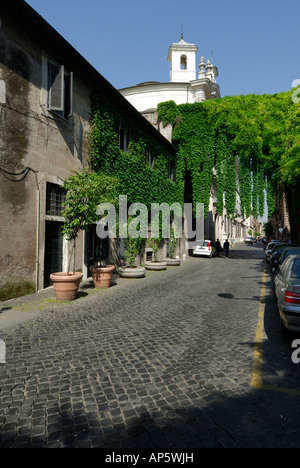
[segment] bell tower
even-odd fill
[[[183,34],[182,32],[180,42],[174,43],[170,46],[169,51],[168,59],[170,62],[170,82],[189,82],[197,79],[196,74],[196,55],[198,48],[194,44],[186,43],[183,38]]]

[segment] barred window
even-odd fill
[[[47,182],[46,195],[46,215],[55,216],[61,216],[62,210],[63,210],[63,206],[62,204],[65,200],[65,192],[63,188],[61,186]]]

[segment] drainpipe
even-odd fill
[[[37,176],[37,172],[35,172],[35,177],[37,188],[37,215],[36,236],[36,283],[35,288],[36,286],[36,292],[38,292],[39,288],[39,256],[40,236],[40,191]]]

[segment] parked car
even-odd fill
[[[277,302],[283,333],[287,330],[294,332],[300,332],[300,255],[289,255],[279,269],[279,271],[274,280],[274,294]]]
[[[257,241],[257,239],[256,238],[251,236],[247,236],[244,240],[245,243],[248,244],[256,243]]]
[[[271,243],[283,243],[285,242],[278,240],[274,239],[270,239],[272,240],[266,241],[265,245],[264,250],[266,250],[270,242]]]
[[[270,255],[270,265],[272,272],[276,272],[278,270],[278,266],[283,263],[283,262],[287,256],[287,252],[290,252],[289,255],[293,254],[297,254],[300,253],[300,245],[296,244],[280,244],[274,246],[272,251]],[[281,258],[282,256],[285,251],[286,253],[282,260]]]
[[[215,256],[216,252],[216,250],[214,244],[211,240],[206,240],[204,241],[196,241],[196,243],[193,250],[193,255],[196,256],[203,256],[210,257]]]
[[[291,255],[300,255],[300,246],[298,247],[293,247],[287,246],[282,252],[280,257],[278,261],[277,269],[278,271],[279,266],[283,264],[287,257]]]
[[[286,243],[278,241],[273,241],[268,244],[265,251],[266,257],[266,261],[268,262],[270,261],[270,257],[273,247],[276,245],[282,244],[287,245]]]

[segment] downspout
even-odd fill
[[[38,292],[39,288],[39,257],[40,237],[40,190],[37,177],[37,172],[35,172],[35,177],[37,188],[37,213],[36,238],[36,279],[35,283],[36,292]]]

